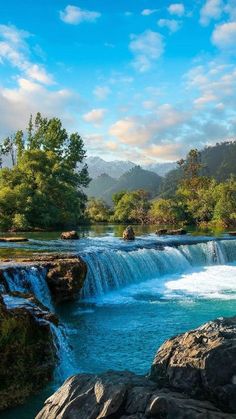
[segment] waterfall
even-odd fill
[[[73,358],[73,354],[72,350],[69,345],[67,337],[65,328],[62,326],[56,326],[52,323],[50,323],[50,327],[53,335],[54,343],[56,350],[58,359],[58,363],[57,367],[55,371],[55,380],[61,384],[67,377],[76,373],[75,364]]]
[[[139,283],[148,280],[157,278],[167,274],[180,273],[187,271],[193,267],[217,264],[224,264],[236,261],[236,240],[223,240],[221,241],[212,241],[189,245],[181,245],[177,247],[166,247],[162,250],[152,249],[140,249],[127,252],[123,251],[113,251],[109,250],[102,252],[85,254],[84,258],[87,264],[88,270],[87,276],[80,296],[85,299],[96,296],[100,296],[111,290],[117,289],[133,283]]]
[[[46,276],[47,270],[43,267],[37,267],[32,266],[28,267],[14,267],[4,270],[3,273],[5,280],[8,284],[9,290],[13,292],[16,291],[24,293],[32,293],[38,300],[40,302],[49,309],[53,312],[53,305],[50,292],[46,280]]]

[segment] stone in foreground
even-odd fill
[[[126,240],[131,241],[135,239],[135,233],[132,227],[133,226],[129,226],[124,230],[123,235],[123,239]]]
[[[159,386],[171,387],[172,389],[183,392],[192,397],[211,400],[220,408],[227,411],[236,413],[236,317],[231,318],[219,319],[208,323],[196,329],[173,338],[167,341],[161,346],[156,355],[151,370],[151,379],[157,382]]]
[[[89,374],[81,374],[69,378],[57,392],[48,399],[35,419],[99,419],[103,418],[112,419],[143,419],[147,418],[174,419],[231,419],[236,418],[235,394],[236,386],[235,382],[236,372],[236,317],[227,319],[218,319],[214,322],[210,322],[197,329],[171,339],[162,345],[155,358],[150,377],[143,377],[127,371],[121,372],[109,371],[101,375]]]
[[[64,240],[78,240],[79,238],[78,233],[75,231],[70,231],[68,232],[63,232],[61,235],[61,239]]]

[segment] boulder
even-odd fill
[[[157,352],[151,370],[150,378],[156,382],[160,386],[170,387],[175,390],[185,393],[192,397],[210,400],[223,410],[236,413],[236,317],[228,319],[218,319],[208,323],[196,329],[173,338],[164,343]]]
[[[236,236],[236,231],[232,231],[228,232],[228,234],[232,236]]]
[[[79,238],[79,236],[77,232],[75,231],[70,231],[66,232],[63,232],[60,237],[61,237],[62,240],[78,240]]]
[[[158,229],[160,230],[156,230],[155,234],[160,235],[166,235],[168,231],[167,229]]]
[[[54,301],[58,303],[64,301],[70,301],[76,298],[81,290],[86,276],[87,270],[87,265],[81,258],[77,257],[75,258],[71,258],[55,260],[52,264],[49,265],[46,277],[47,283],[52,295]]]
[[[101,375],[85,374],[79,374],[68,379],[59,390],[46,401],[43,408],[36,417],[36,419],[99,419],[106,418],[123,419],[127,418],[132,419],[156,418],[199,419],[231,419],[236,416],[221,412],[210,402],[191,399],[184,395],[170,391],[157,389],[155,384],[145,377],[138,376],[132,373],[125,371],[118,372],[110,371]]]
[[[123,239],[126,240],[130,241],[135,239],[135,233],[132,227],[133,226],[129,226],[124,230],[123,235]]]
[[[21,298],[23,304],[18,307],[9,308],[0,294],[0,398],[0,410],[20,404],[31,394],[35,393],[49,382],[52,378],[55,365],[57,360],[56,351],[50,326],[51,317],[49,312],[42,309],[36,306],[34,308],[34,303],[30,303],[28,308],[27,299]],[[20,300],[19,293],[17,297],[7,296],[9,300],[14,299]]]
[[[220,319],[208,323],[197,329],[173,338],[164,343],[157,353],[149,376],[139,376],[133,373],[126,371],[115,372],[111,371],[101,374],[79,374],[68,379],[45,403],[44,407],[38,414],[36,419],[99,419],[103,418],[112,419],[142,419],[149,418],[170,419],[174,418],[179,419],[236,419],[235,393],[236,379],[236,356],[235,352],[236,338],[236,318]]]

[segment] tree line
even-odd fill
[[[85,192],[90,180],[87,167],[84,161],[86,153],[82,139],[77,132],[69,134],[63,127],[59,118],[45,118],[38,112],[35,118],[31,116],[25,132],[19,130],[11,137],[5,138],[0,147],[0,230],[60,229],[66,227],[76,227],[81,223],[97,222],[171,224],[220,225],[224,227],[236,226],[236,178],[232,176],[222,182],[210,176],[204,175],[207,171],[201,160],[201,153],[195,149],[190,151],[186,158],[178,161],[180,176],[178,180],[178,185],[174,192],[166,198],[163,196],[152,199],[146,190],[120,191],[113,195],[113,206],[109,207],[102,199],[92,198],[88,200]],[[2,167],[2,161],[7,155],[11,160],[11,167]]]
[[[91,221],[96,222],[140,223],[142,224],[149,223],[162,225],[167,224],[171,225],[185,224],[202,226],[206,225],[228,227],[236,226],[236,178],[232,176],[224,182],[217,182],[214,178],[201,175],[203,167],[201,160],[201,153],[197,150],[193,148],[185,159],[181,159],[178,163],[183,175],[179,181],[177,189],[171,198],[158,198],[150,200],[149,194],[143,190],[131,191],[133,192],[123,191],[113,195],[114,208],[110,208],[100,199],[93,198],[89,200],[86,210],[86,214]]]

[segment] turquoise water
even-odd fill
[[[108,369],[126,369],[143,374],[147,373],[157,349],[165,340],[172,336],[185,331],[217,317],[236,315],[236,240],[213,241],[203,237],[199,238],[200,243],[188,244],[195,242],[192,237],[180,238],[165,238],[160,248],[160,240],[150,234],[140,237],[135,243],[125,244],[111,235],[88,239],[78,245],[89,266],[89,272],[83,291],[83,300],[65,304],[56,310],[61,322],[65,327],[68,342],[73,349],[65,355],[69,358],[70,370],[67,375],[78,372],[101,372]],[[30,398],[25,405],[2,413],[1,417],[5,419],[32,419],[41,408],[44,400],[61,384],[57,376],[52,384],[36,396]],[[72,242],[71,246],[75,249],[78,244]]]

